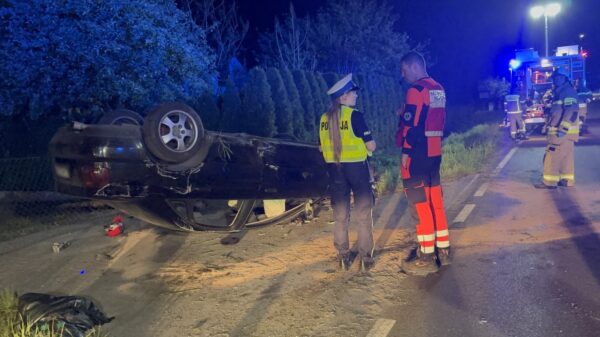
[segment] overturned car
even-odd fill
[[[59,129],[50,142],[50,153],[58,192],[75,196],[100,200],[111,206],[152,224],[168,228],[188,231],[209,230],[235,231],[248,226],[264,225],[291,220],[303,214],[311,216],[313,204],[328,194],[328,179],[326,165],[316,145],[299,142],[286,138],[267,138],[243,134],[226,133],[204,130],[201,119],[193,109],[183,103],[165,103],[155,108],[143,119],[133,111],[123,110],[107,114],[106,124],[88,124],[74,123]]]

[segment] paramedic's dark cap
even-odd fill
[[[349,74],[334,84],[327,92],[331,99],[335,99],[350,91],[356,90],[360,89],[352,79],[352,74]]]

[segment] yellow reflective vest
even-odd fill
[[[353,109],[342,105],[339,118],[340,133],[342,148],[340,155],[340,162],[360,162],[366,160],[367,156],[367,150],[364,142],[361,138],[354,135],[351,120]],[[324,158],[327,163],[335,163],[333,145],[329,136],[329,126],[327,114],[326,112],[321,117],[319,127],[319,134],[322,152]]]

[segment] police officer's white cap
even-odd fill
[[[346,76],[334,84],[327,92],[331,99],[335,99],[350,91],[354,90],[358,90],[360,88],[356,84],[352,79],[352,75],[351,73]]]

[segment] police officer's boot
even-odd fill
[[[375,260],[371,257],[363,257],[361,260],[360,272],[368,272],[374,265]]]
[[[339,266],[340,270],[347,271],[350,269],[352,262],[352,258],[350,253],[346,253],[348,254],[340,254],[338,257],[339,262]]]

